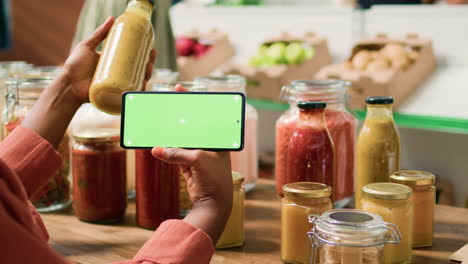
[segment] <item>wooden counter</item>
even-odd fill
[[[50,243],[55,250],[73,260],[85,264],[98,264],[129,259],[136,253],[141,245],[151,236],[152,232],[135,226],[135,204],[130,202],[124,223],[110,226],[89,224],[79,221],[70,211],[62,214],[43,214],[43,218],[51,237]],[[281,263],[280,258],[280,201],[275,194],[273,181],[261,179],[254,191],[247,195],[246,206],[246,244],[241,248],[225,250],[218,250],[214,256],[211,263],[216,264],[252,263],[259,264],[270,264]],[[468,209],[445,206],[436,206],[436,230],[433,247],[414,251],[414,263],[423,264],[448,263],[447,258],[455,251],[468,243]]]

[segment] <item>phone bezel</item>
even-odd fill
[[[133,91],[131,92],[124,92],[122,96],[121,119],[120,140],[120,144],[122,148],[127,149],[151,149],[154,147],[135,147],[133,146],[129,147],[124,144],[125,122],[125,104],[127,95],[136,94],[198,94],[204,94],[227,95],[237,95],[241,96],[242,100],[241,130],[241,140],[239,148],[187,148],[179,147],[185,149],[196,149],[208,151],[241,151],[244,149],[245,125],[245,112],[246,98],[244,93],[238,92],[185,92],[163,91]]]

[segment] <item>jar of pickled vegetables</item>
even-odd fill
[[[312,182],[296,182],[287,184],[283,186],[283,193],[281,215],[281,258],[284,263],[298,263],[309,264],[309,260],[312,252],[307,235],[308,231],[312,228],[312,224],[308,220],[308,216],[312,214],[319,215],[332,209],[332,203],[330,197],[332,194],[332,188],[324,184]]]
[[[287,163],[287,155],[289,143],[296,124],[299,119],[299,109],[296,102],[303,100],[319,100],[327,103],[327,107],[325,111],[325,117],[329,131],[335,146],[335,163],[334,168],[335,176],[333,190],[333,194],[335,202],[352,197],[354,190],[354,155],[355,146],[357,121],[347,110],[346,104],[348,99],[347,91],[349,86],[348,82],[337,80],[304,80],[300,81],[294,81],[289,85],[282,88],[281,97],[282,100],[289,102],[290,108],[276,121],[276,151],[275,170],[276,186],[278,195],[282,196],[282,186],[286,183]]]
[[[184,88],[191,92],[200,92],[207,91],[207,86],[201,83],[189,82],[161,82],[159,83],[154,83],[151,88],[151,91],[175,91],[175,86],[178,84],[182,85]],[[190,211],[192,207],[192,202],[187,190],[187,183],[182,173],[180,173],[179,178],[179,186],[180,190],[179,195],[179,199],[180,217],[182,218],[186,216]],[[133,151],[132,149],[127,151]]]
[[[90,222],[104,224],[109,224],[121,221],[124,216],[127,204],[126,179],[126,157],[125,150],[121,148],[119,143],[120,137],[120,129],[115,129],[97,128],[90,130],[84,130],[75,132],[73,136],[74,141],[72,147],[72,163],[73,189],[73,206],[75,214],[80,220]]]
[[[384,222],[382,218],[377,214],[365,211],[352,209],[337,209],[325,212],[321,215],[310,215],[309,220],[313,227],[308,234],[313,252],[310,262],[304,263],[319,264],[378,264],[389,263],[383,261],[383,254],[384,246],[396,244],[400,242],[401,236],[397,227],[393,224]]]
[[[3,110],[2,118],[4,135],[6,136],[16,128],[25,118],[43,91],[53,81],[50,79],[32,78],[34,79],[13,79],[7,82],[6,104]],[[49,212],[63,209],[71,204],[70,197],[69,168],[69,138],[66,133],[63,139],[59,145],[57,150],[62,159],[62,165],[55,175],[51,178],[46,186],[40,191],[38,196],[32,198],[32,202],[39,212]]]
[[[245,122],[244,145],[244,150],[239,152],[231,152],[231,161],[232,169],[238,172],[242,175],[244,175],[244,186],[247,192],[253,189],[256,184],[256,181],[258,177],[258,154],[257,137],[258,115],[257,111],[250,105],[246,103],[245,108]],[[195,80],[196,83],[201,83],[207,85],[208,91],[217,92],[241,92],[246,94],[246,81],[244,77],[237,75],[226,75],[228,76],[210,77],[197,77]]]
[[[409,170],[402,171],[397,171],[390,176],[390,181],[396,183],[404,184],[412,189],[412,193],[410,200],[413,206],[414,210],[413,239],[413,248],[418,247],[423,247],[432,246],[433,227],[435,203],[435,189],[434,185],[435,179],[435,175],[429,172]]]
[[[228,248],[242,246],[244,242],[244,229],[245,207],[244,208],[245,192],[242,184],[244,177],[236,172],[232,172],[233,188],[233,204],[231,212],[222,234],[216,245],[216,248]]]
[[[368,211],[381,216],[384,221],[394,224],[401,233],[401,240],[399,244],[386,245],[384,248],[383,259],[383,264],[391,264],[412,263],[412,249],[413,227],[413,207],[410,201],[411,192],[411,188],[401,184],[380,182],[366,185],[362,189],[363,198],[361,200],[362,210]]]

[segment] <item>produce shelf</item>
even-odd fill
[[[401,127],[419,129],[442,132],[461,134],[468,134],[468,119],[444,117],[424,115],[420,115],[406,114],[395,112],[394,117],[396,124]],[[273,111],[285,111],[289,107],[287,103],[276,102],[267,100],[261,100],[248,98],[247,102],[257,109]],[[355,110],[354,115],[360,120],[364,120],[366,110]]]

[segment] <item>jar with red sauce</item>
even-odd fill
[[[6,100],[2,115],[3,133],[5,137],[21,124],[26,117],[33,106],[47,86],[51,84],[52,79],[48,78],[18,78],[7,81],[6,93],[5,96]],[[48,182],[45,186],[41,187],[37,194],[31,197],[31,201],[39,212],[50,212],[62,210],[71,204],[70,195],[69,168],[70,155],[69,154],[69,138],[66,132],[56,151],[60,154],[62,160],[62,165]]]
[[[136,221],[139,227],[150,229],[156,229],[160,224],[166,220],[179,218],[179,170],[178,166],[164,162],[151,155],[151,150],[135,150],[136,184]]]
[[[103,129],[86,130],[78,131],[73,135],[74,141],[72,147],[73,206],[76,217],[83,221],[102,224],[109,224],[118,222],[123,219],[127,205],[126,178],[126,151],[120,147],[119,140],[120,131],[117,129]]]
[[[299,117],[292,133],[287,152],[287,164],[286,183],[303,182],[317,182],[325,184],[333,188],[334,174],[334,147],[332,139],[328,130],[325,118],[325,113],[326,103],[322,101],[299,101],[297,105],[299,109]]]
[[[335,202],[349,198],[353,195],[354,189],[354,168],[355,148],[357,121],[347,110],[346,104],[347,100],[347,90],[349,86],[348,82],[337,80],[305,80],[301,81],[294,81],[290,85],[283,87],[281,96],[282,100],[289,102],[290,108],[276,121],[276,156],[275,167],[276,187],[278,195],[282,196],[282,187],[286,182],[287,151],[292,133],[299,118],[299,110],[296,104],[298,100],[320,100],[326,102],[325,117],[327,123],[327,127],[331,135],[335,148],[335,171],[333,191],[333,197]]]

